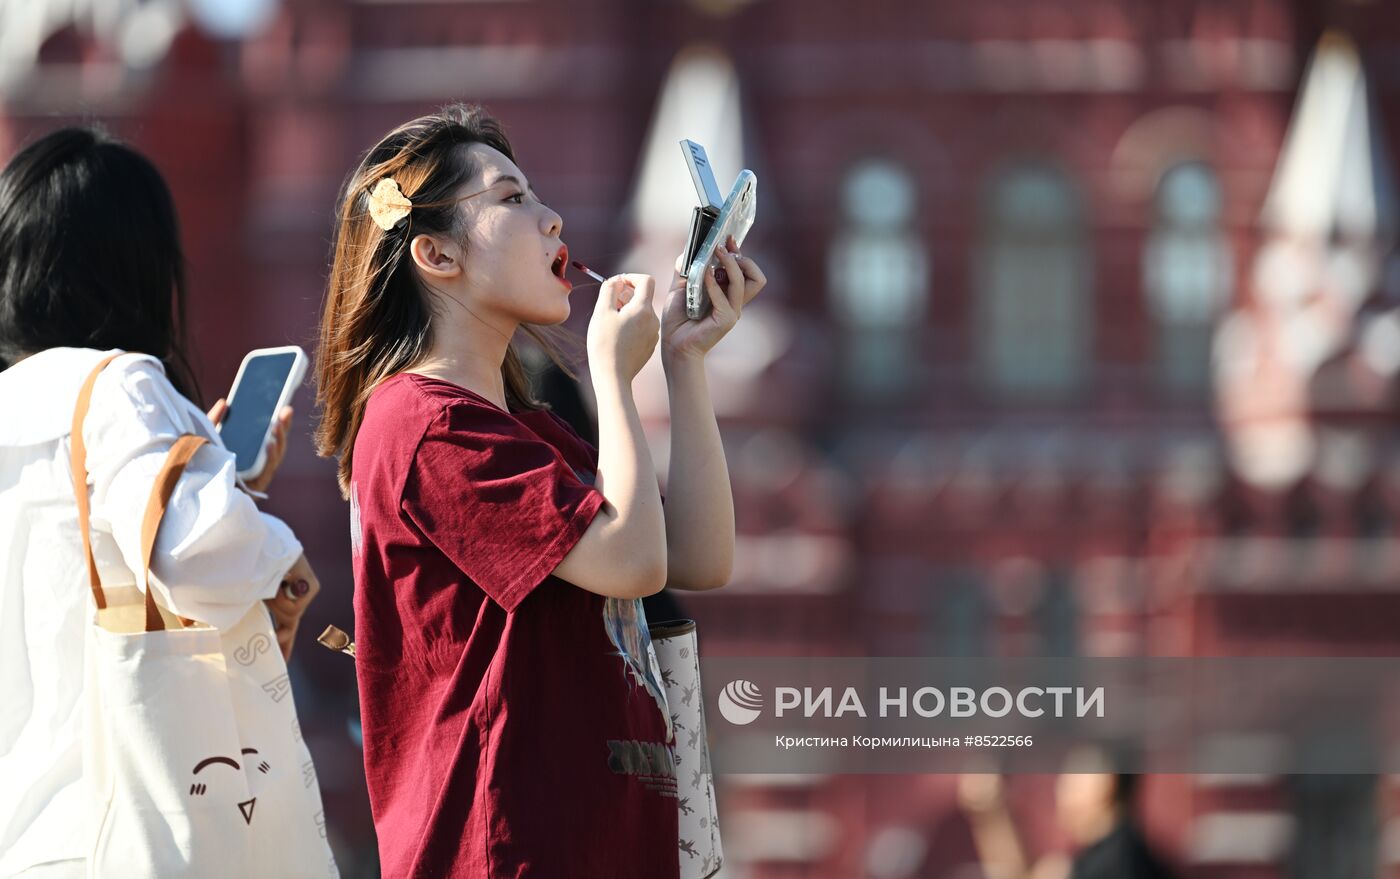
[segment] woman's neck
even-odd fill
[[[508,409],[502,369],[511,336],[495,328],[479,323],[468,326],[434,327],[434,340],[427,356],[412,368],[413,372],[449,381],[485,397],[504,409]]]

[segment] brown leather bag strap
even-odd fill
[[[70,438],[71,466],[82,543],[89,576],[91,590],[98,609],[107,607],[92,549],[90,526],[90,503],[87,487],[88,472],[86,466],[87,452],[83,435],[83,426],[90,404],[94,386],[98,376],[104,368],[121,354],[115,354],[102,359],[90,373],[81,387],[74,411]]]
[[[155,480],[144,514],[141,531],[142,551],[142,574],[145,597],[146,632],[163,631],[166,627],[160,615],[150,583],[150,568],[156,537],[170,498],[186,466],[199,447],[208,442],[205,437],[185,433],[179,437],[168,452],[162,468]]]

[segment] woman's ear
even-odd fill
[[[417,268],[429,277],[441,280],[454,278],[461,274],[462,268],[457,258],[456,248],[428,234],[418,234],[410,241],[410,254]]]

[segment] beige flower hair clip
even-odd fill
[[[396,181],[391,177],[384,177],[379,180],[370,194],[369,212],[374,222],[384,231],[390,231],[411,212],[412,202],[403,195]]]

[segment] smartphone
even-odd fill
[[[308,358],[298,345],[253,350],[247,354],[241,364],[228,397],[228,409],[218,428],[225,446],[235,454],[238,477],[246,479],[257,476],[265,467],[268,441],[272,434],[277,415],[291,400],[305,373]]]
[[[704,147],[688,139],[680,141],[701,205],[694,209],[682,264],[687,281],[686,294],[687,316],[692,319],[701,319],[708,315],[711,305],[704,283],[705,274],[711,264],[720,264],[714,250],[731,236],[741,245],[756,216],[756,175],[746,169],[740,172],[728,197],[722,200]]]

